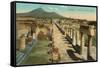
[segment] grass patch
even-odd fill
[[[40,41],[40,39],[38,42],[33,48],[31,52],[25,59],[21,64],[21,65],[25,65],[36,64],[46,64],[48,61],[49,54],[48,56],[47,52],[49,48],[48,45],[49,41],[45,40]]]

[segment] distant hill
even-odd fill
[[[66,18],[60,15],[55,12],[47,12],[41,8],[37,8],[39,9],[36,9],[26,13],[17,13],[17,16],[29,16],[34,17],[47,18]]]

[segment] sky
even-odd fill
[[[63,16],[68,17],[81,19],[92,20],[96,20],[96,7],[88,7],[76,6],[72,6],[58,5],[51,5],[43,4],[39,4],[25,3],[16,3],[16,13],[22,13],[29,12],[38,8],[41,8],[48,12],[55,12]]]

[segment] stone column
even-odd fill
[[[31,34],[30,30],[27,37],[27,44],[31,45],[32,43],[33,38],[33,34]]]
[[[20,36],[19,41],[19,50],[21,51],[25,49],[25,38],[24,34]]]
[[[67,30],[68,28],[66,26],[66,32],[65,30],[66,33],[65,34],[67,35]]]
[[[84,53],[83,49],[85,44],[84,35],[81,31],[80,38],[80,46],[81,44],[80,49],[80,53],[83,57],[83,51]]]
[[[80,33],[78,29],[76,34],[77,36],[77,40],[76,41],[77,45],[81,46],[80,45]]]
[[[68,28],[68,35],[70,38],[70,28]]]
[[[65,37],[67,33],[67,27],[65,30]]]
[[[91,54],[91,50],[92,52],[91,48],[92,44],[92,39],[95,34],[94,31],[94,26],[89,26],[89,30],[88,37],[88,45],[87,50],[88,48],[87,55],[87,59],[90,60]]]
[[[67,28],[67,36],[68,34],[68,26]]]
[[[73,34],[72,33],[73,31],[71,27],[71,40],[73,36],[72,37]]]
[[[70,27],[69,33],[70,39],[71,37],[71,29]]]
[[[77,46],[77,29],[75,32],[75,42]]]
[[[76,45],[76,32],[74,28],[73,33],[73,45]]]
[[[87,58],[89,61],[91,56],[91,52],[92,40],[92,36],[89,35],[88,38],[88,42],[87,53]]]

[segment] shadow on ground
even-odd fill
[[[74,54],[75,52],[71,50],[66,50],[71,59],[76,61],[81,60],[83,59],[81,59],[74,55],[76,54]]]
[[[88,61],[95,61],[90,55],[88,58]]]
[[[78,45],[72,45],[76,52],[76,53],[80,54],[81,47]]]

